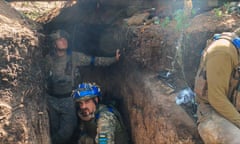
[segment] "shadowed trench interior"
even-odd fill
[[[52,48],[52,41],[48,36],[54,31],[60,29],[64,30],[68,32],[70,36],[69,41],[69,48],[74,51],[82,52],[86,54],[91,56],[108,57],[115,57],[115,50],[120,49],[121,56],[119,61],[109,66],[84,66],[78,67],[80,76],[75,79],[75,83],[90,82],[94,82],[100,86],[102,95],[102,99],[101,103],[107,104],[114,103],[114,104],[121,114],[128,131],[129,137],[131,140],[131,126],[129,118],[128,107],[127,100],[123,97],[134,97],[133,94],[134,89],[140,89],[139,83],[140,81],[135,78],[139,72],[137,66],[130,61],[127,57],[125,49],[127,48],[128,44],[127,38],[129,37],[123,29],[122,27],[114,26],[107,24],[99,24],[91,23],[83,24],[75,21],[78,19],[63,21],[61,21],[61,15],[59,18],[61,22],[54,22],[54,21],[49,24],[44,25],[45,32],[47,36],[45,42],[44,55],[50,52]],[[144,94],[138,90],[139,92],[138,96]],[[75,137],[72,140],[74,144],[76,141]]]
[[[102,2],[110,2],[99,6],[93,3],[93,7],[85,5],[87,9],[81,8],[76,5],[69,8],[63,8],[60,14],[52,19],[43,25],[46,38],[44,43],[34,50],[41,51],[35,54],[41,55],[42,50],[44,57],[51,49],[51,40],[46,36],[56,29],[64,29],[69,33],[71,38],[69,42],[71,48],[75,51],[80,51],[89,55],[102,56],[114,56],[115,51],[118,47],[121,51],[121,57],[120,61],[110,66],[104,67],[89,66],[85,67],[79,67],[81,76],[77,81],[95,82],[101,86],[104,101],[113,101],[117,102],[117,106],[122,114],[133,143],[139,144],[158,143],[174,143],[178,144],[182,143],[191,144],[196,143],[201,144],[201,140],[196,132],[196,125],[193,121],[180,106],[176,105],[175,100],[176,93],[166,91],[163,87],[165,85],[156,76],[161,69],[171,66],[172,60],[168,57],[174,57],[176,45],[179,35],[174,29],[174,25],[169,25],[163,29],[159,24],[144,25],[144,22],[140,22],[131,29],[132,26],[126,27],[125,23],[121,23],[126,18],[132,18],[134,13],[141,14],[154,7],[158,7],[155,0],[149,1],[135,1],[134,7],[140,3],[140,5],[135,11],[128,15],[124,4],[125,0],[120,1],[116,0],[99,0]],[[191,25],[183,39],[183,46],[185,46],[184,56],[185,62],[185,69],[189,82],[195,78],[193,76],[196,69],[200,49],[204,47],[206,39],[214,32],[221,30],[223,26],[219,26],[215,29],[216,21],[214,24],[210,23],[213,17],[209,18],[203,15],[193,19],[193,24]],[[28,93],[29,85],[25,87],[21,85],[15,96],[11,97],[17,102],[22,101],[22,95],[19,95],[19,90],[26,89],[26,97],[22,103],[27,107],[23,107],[21,102],[21,111],[17,111],[11,116],[18,118],[20,112],[30,109],[34,112],[38,112],[38,107],[33,107],[42,102],[41,97],[34,97],[36,92]],[[47,132],[40,138],[42,132],[35,129],[37,124],[46,130],[50,127],[40,124],[39,118],[46,124],[47,116],[43,117],[44,112],[36,113],[37,117],[31,115],[33,113],[26,111],[28,117],[32,122],[26,124],[32,131],[36,131],[36,138],[34,133],[30,133],[32,140],[42,142],[48,138]],[[28,135],[27,131],[23,131],[25,127],[17,118],[16,123],[23,125],[23,127],[15,126],[20,129],[18,134],[22,134]],[[11,128],[15,127],[7,124],[7,128],[15,135],[16,130]],[[11,44],[13,39],[2,38],[4,42]],[[159,18],[164,18],[163,12],[170,9],[166,9],[159,12]],[[36,72],[34,71],[32,76],[36,85],[40,85],[35,80]],[[209,26],[215,26],[206,28],[198,23],[203,23]],[[32,105],[28,105],[29,101],[33,103],[36,99],[36,104]],[[117,13],[113,10],[118,10],[123,8],[124,10]],[[24,135],[21,138],[24,144],[26,138]],[[21,22],[17,28],[22,31]],[[208,17],[215,13],[207,13]],[[16,140],[12,136],[9,141]],[[21,49],[22,44],[21,42],[18,49]],[[170,13],[178,8],[171,9]],[[39,56],[36,56],[36,63],[38,60]],[[231,29],[232,23],[227,29]],[[26,64],[26,70],[30,66]],[[11,60],[8,65],[12,66]],[[19,46],[10,45],[15,48]],[[145,4],[150,2],[150,6]],[[180,75],[182,71],[177,71]],[[16,36],[14,31],[13,37]],[[23,75],[24,79],[27,76]],[[5,138],[8,139],[8,134]],[[173,0],[171,2],[177,2]],[[31,47],[29,47],[31,53]]]
[[[196,131],[196,125],[186,112],[180,107],[176,105],[174,100],[175,96],[174,93],[163,93],[167,90],[161,88],[164,84],[156,78],[156,71],[151,71],[167,67],[171,68],[172,59],[167,59],[169,55],[173,57],[175,53],[174,48],[179,35],[171,27],[166,30],[159,25],[146,25],[142,22],[138,25],[132,26],[126,25],[125,20],[135,14],[148,13],[150,9],[150,16],[145,21],[152,20],[151,7],[163,6],[155,1],[147,3],[150,5],[144,5],[144,2],[136,3],[137,7],[133,7],[134,12],[129,13],[126,9],[129,5],[123,2],[122,4],[115,6],[120,1],[115,1],[107,3],[103,3],[98,8],[96,3],[89,2],[87,5],[74,5],[68,8],[63,8],[57,16],[43,25],[46,36],[43,52],[44,56],[52,50],[52,43],[48,35],[52,32],[58,29],[62,29],[66,31],[70,34],[69,45],[72,50],[82,52],[89,55],[111,57],[115,55],[116,49],[120,49],[121,53],[120,61],[109,66],[105,67],[88,66],[84,67],[79,67],[80,77],[75,79],[76,83],[87,82],[94,82],[100,85],[103,97],[103,102],[108,103],[114,101],[117,107],[121,113],[128,130],[132,143],[140,144],[153,143],[179,143],[181,142],[190,144],[196,142],[202,143]],[[168,14],[159,12],[159,18],[162,18]],[[167,9],[170,14],[179,7],[173,9]],[[186,56],[191,51],[186,51]],[[194,62],[187,59],[190,63]],[[182,5],[181,1],[179,5]],[[169,15],[172,20],[173,18]]]
[[[130,28],[125,24],[123,19],[128,17],[126,11],[120,13],[120,15],[115,16],[116,12],[114,10],[109,13],[105,12],[112,9],[112,4],[107,8],[108,5],[104,6],[103,9],[93,9],[94,13],[89,13],[90,6],[82,6],[76,5],[69,9],[63,9],[57,18],[44,25],[44,29],[47,35],[53,31],[59,29],[65,29],[70,35],[70,39],[69,44],[72,50],[82,52],[89,55],[100,56],[114,56],[116,49],[120,49],[121,54],[120,61],[109,66],[105,67],[97,67],[93,66],[79,67],[80,73],[80,78],[75,80],[79,82],[95,82],[100,85],[103,97],[103,103],[116,102],[116,106],[122,115],[128,131],[132,143],[138,144],[166,142],[170,143],[174,143],[180,139],[183,141],[191,143],[191,140],[187,138],[189,135],[193,135],[193,139],[199,139],[195,129],[193,129],[195,126],[191,119],[183,110],[178,108],[171,99],[171,94],[167,99],[158,88],[163,84],[151,76],[152,71],[142,66],[134,60],[134,51],[138,48],[140,44],[132,45],[133,37],[136,37],[136,33],[132,32]],[[153,59],[153,63],[158,64],[158,58],[163,54],[159,54],[158,49],[152,49],[147,57],[149,60]],[[51,45],[51,41],[46,37],[46,46],[44,50],[45,54],[52,50],[47,46]],[[178,113],[184,117],[180,118],[174,113]],[[118,10],[124,8],[124,6],[115,8]],[[137,57],[137,59],[143,59],[145,58]],[[149,40],[143,40],[143,42],[147,42]],[[153,36],[148,38],[152,39]]]

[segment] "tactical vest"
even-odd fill
[[[87,134],[89,136],[94,140],[97,133],[97,122],[98,120],[101,116],[101,112],[107,111],[112,113],[117,117],[118,121],[120,124],[122,130],[116,129],[115,136],[115,143],[118,144],[127,144],[129,139],[128,137],[126,128],[123,122],[122,118],[120,114],[117,110],[117,109],[111,106],[107,105],[100,105],[100,106],[96,112],[95,115],[95,119],[92,120],[87,122],[80,122],[80,130],[83,135]],[[107,144],[107,140],[105,136],[103,136],[100,134],[98,139],[99,143],[100,144]]]
[[[117,118],[121,126],[121,127],[125,129],[125,127],[121,114],[119,112],[114,106],[110,105],[107,105],[105,106],[98,111],[95,115],[96,120],[98,120],[100,116],[100,113],[103,111],[108,111],[114,114]]]
[[[53,52],[50,53],[50,58],[48,62],[49,68],[49,70],[47,78],[47,92],[51,95],[55,95],[54,91],[53,90],[54,86],[56,86],[61,87],[59,86],[58,86],[58,82],[55,81],[53,77],[54,73],[53,66],[52,68],[54,61],[55,53]],[[67,55],[66,66],[64,70],[65,77],[66,76],[71,77],[71,80],[72,82],[70,83],[65,82],[66,84],[64,85],[73,85],[73,81],[72,70],[73,70],[72,59],[72,52],[71,50],[67,50]],[[61,86],[64,82],[62,82],[61,80]],[[71,90],[68,91],[71,92]],[[56,97],[58,97],[57,95]]]
[[[199,98],[203,101],[207,103],[208,103],[208,95],[206,71],[206,60],[205,58],[207,49],[208,49],[213,42],[214,41],[220,39],[225,39],[231,41],[234,46],[238,49],[240,45],[239,44],[235,42],[235,38],[233,34],[225,33],[224,33],[220,35],[219,34],[214,36],[213,39],[209,40],[207,43],[207,45],[203,52],[203,54],[201,58],[200,66],[197,72],[197,74],[195,78],[195,86],[194,90],[198,97],[197,96],[197,100],[199,103]],[[238,65],[234,67],[234,68],[231,75],[229,86],[228,98],[232,104],[236,107],[239,112],[240,112],[240,60],[238,64]],[[237,49],[238,54],[239,56],[239,52]]]
[[[68,47],[67,52],[67,60],[66,64],[65,73],[67,75],[71,75],[72,71],[72,52]],[[51,57],[52,58],[56,55],[55,54],[54,51],[51,51],[50,54]],[[51,63],[50,61],[51,65],[53,62],[53,61],[51,58]]]

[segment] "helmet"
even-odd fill
[[[96,97],[101,98],[101,94],[99,86],[93,83],[94,84],[90,83],[81,83],[83,84],[79,84],[77,88],[73,91],[72,96],[75,102],[76,102],[80,101],[85,100]]]
[[[68,39],[69,37],[69,35],[66,31],[62,30],[58,29],[60,30],[57,30],[50,34],[51,39],[55,41],[56,40],[60,38],[63,38]]]

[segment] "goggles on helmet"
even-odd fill
[[[72,96],[74,100],[75,101],[79,101],[86,100],[91,98],[98,97],[100,98],[101,96],[101,94],[99,86],[95,85],[96,84],[86,83],[81,83],[83,84],[79,84],[77,88],[73,91]]]

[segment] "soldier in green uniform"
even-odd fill
[[[197,95],[198,109],[197,113],[198,117],[198,130],[201,137],[206,144],[238,144],[240,141],[240,90],[239,76],[240,72],[240,57],[239,53],[240,49],[240,29],[236,29],[234,33],[226,32],[221,34],[217,34],[213,37],[213,41],[204,49],[200,64],[195,81],[195,91]]]
[[[50,127],[52,142],[54,144],[66,144],[70,138],[73,132],[75,127],[76,127],[77,121],[76,113],[74,112],[75,108],[73,104],[73,101],[71,97],[72,88],[74,87],[74,83],[75,73],[78,66],[94,65],[97,66],[107,66],[119,60],[120,54],[118,49],[115,57],[97,57],[85,55],[84,53],[75,52],[71,51],[68,44],[69,36],[67,32],[63,30],[58,30],[50,35],[53,41],[53,51],[48,54],[45,59],[46,63],[45,71],[47,76],[47,83],[46,88],[47,90],[48,108],[50,120]]]
[[[89,83],[82,83],[74,90],[72,95],[75,102],[78,118],[79,116],[80,124],[79,128],[80,130],[79,135],[79,139],[78,144],[127,144],[128,142],[128,136],[120,114],[119,113],[115,108],[104,105],[99,103],[101,96],[100,88],[97,85]]]

